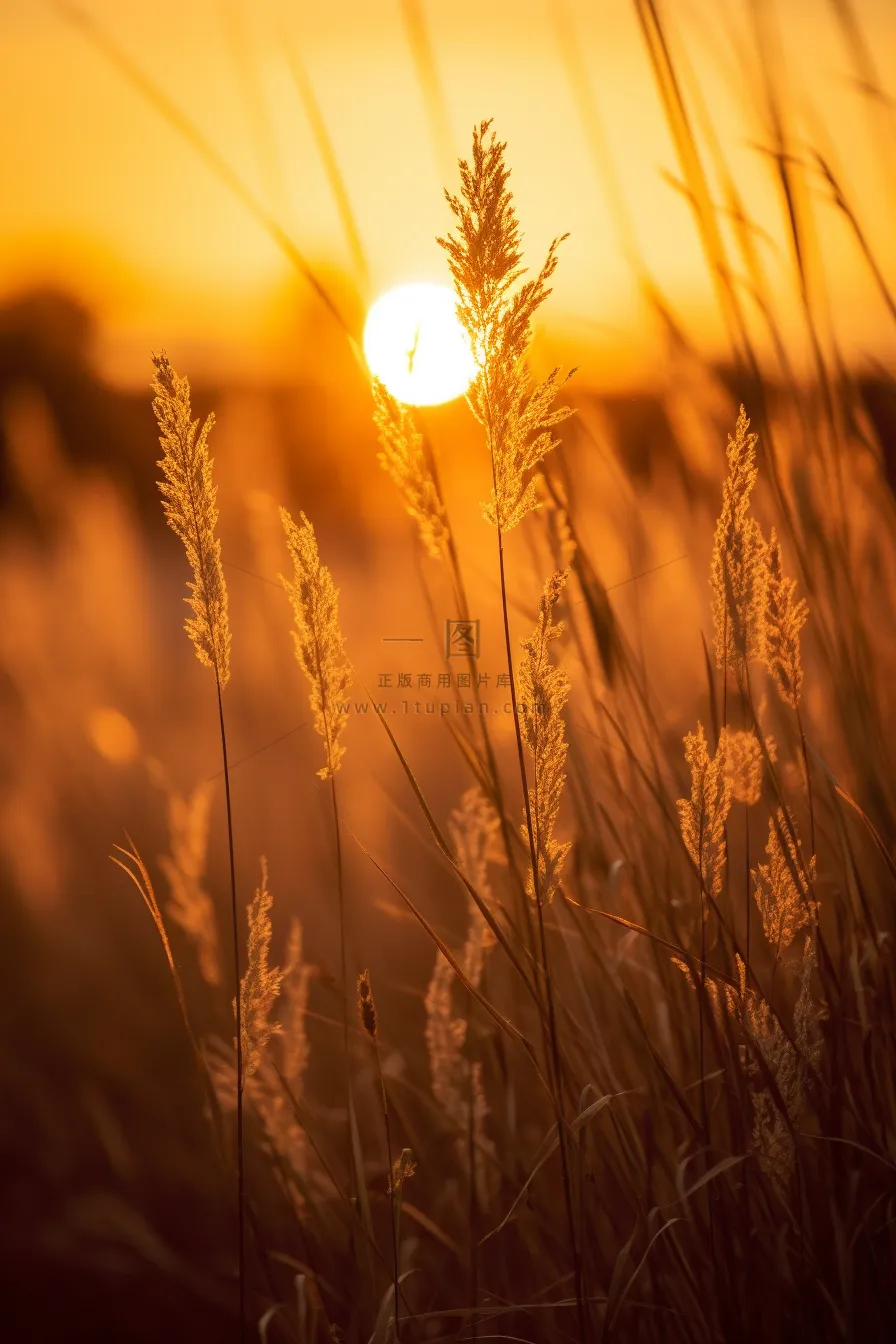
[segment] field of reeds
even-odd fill
[[[702,359],[644,266],[642,288],[668,357],[650,397],[613,400],[578,391],[574,371],[541,369],[532,340],[564,255],[563,218],[546,256],[527,253],[513,192],[514,147],[489,120],[477,124],[446,196],[442,248],[477,368],[465,402],[417,411],[362,372],[362,393],[291,430],[289,399],[201,384],[160,333],[143,397],[116,398],[87,377],[66,305],[11,316],[2,417],[10,500],[0,539],[4,713],[3,911],[8,1019],[2,1042],[6,1178],[2,1230],[10,1339],[345,1341],[882,1341],[896,1336],[896,777],[894,773],[896,384],[884,364],[857,370],[846,362],[806,261],[822,184],[891,315],[896,303],[845,185],[819,147],[793,143],[773,62],[763,72],[764,147],[788,225],[809,367],[791,361],[749,214],[676,59],[659,6],[635,2],[686,193],[731,341],[724,367]],[[323,299],[348,380],[358,380],[358,330],[283,233],[280,241]],[[883,117],[890,108],[852,8],[840,5],[847,54]],[[366,495],[324,459],[340,435],[364,446],[350,460]],[[127,448],[73,459],[79,438]]]

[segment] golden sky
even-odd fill
[[[508,150],[528,258],[536,265],[553,234],[569,231],[545,319],[551,330],[583,348],[583,373],[606,383],[645,375],[655,352],[646,311],[609,202],[606,168],[597,169],[582,99],[593,105],[632,228],[637,251],[683,320],[708,350],[725,350],[721,323],[689,204],[668,180],[680,174],[631,0],[337,0],[300,6],[283,0],[82,0],[82,8],[185,112],[317,266],[357,276],[366,302],[401,280],[447,279],[445,260],[433,237],[451,224],[442,195],[450,155],[467,152],[473,122],[490,115]],[[184,141],[50,0],[0,0],[0,181],[0,296],[42,279],[64,283],[96,305],[103,322],[103,357],[114,373],[143,380],[147,346],[188,340],[248,367],[265,362],[295,322],[294,309],[303,290],[277,246]],[[886,114],[860,94],[831,0],[768,0],[787,74],[788,109],[799,145],[819,148],[836,163],[895,287],[896,136]],[[676,57],[686,56],[735,179],[760,231],[755,235],[787,328],[798,345],[799,322],[790,252],[759,118],[763,75],[750,27],[751,0],[667,0]],[[841,220],[817,178],[813,189],[818,245],[825,258],[824,294],[848,353],[896,359],[892,325]],[[296,81],[297,61],[307,73],[357,224],[367,276],[359,275]],[[887,0],[855,0],[880,72],[896,70],[896,6]],[[407,16],[419,10],[434,54],[440,112],[433,118],[412,53]],[[571,76],[569,44],[585,76],[584,93]]]

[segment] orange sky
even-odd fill
[[[298,285],[279,249],[184,142],[48,0],[0,0],[0,179],[5,184],[0,222],[0,295],[40,278],[61,281],[97,304],[104,323],[102,358],[113,373],[143,381],[146,346],[188,340],[243,368],[264,364],[293,324]],[[299,53],[321,110],[358,224],[367,269],[366,300],[399,280],[447,278],[444,258],[432,239],[450,223],[441,193],[449,147],[433,132],[399,0],[335,0],[309,6],[266,0],[85,0],[82,7],[178,102],[316,264],[352,271],[352,257],[288,59]],[[634,227],[638,250],[676,309],[708,350],[724,350],[720,319],[689,207],[664,174],[680,174],[630,0],[425,0],[420,6],[433,45],[452,153],[466,152],[473,121],[490,114],[508,144],[517,204],[533,263],[556,232],[570,231],[545,320],[584,351],[582,372],[605,384],[643,375],[656,352],[635,278],[624,255],[558,41],[555,13],[566,14]],[[851,84],[852,71],[827,0],[775,0],[792,104],[802,135],[837,159],[892,283],[896,284],[893,209],[896,198],[896,137]],[[788,248],[756,117],[761,71],[742,57],[749,39],[747,0],[675,0],[663,9],[699,80],[730,166],[763,234],[758,242],[795,347],[799,328]],[[818,238],[826,259],[826,289],[841,340],[851,354],[896,357],[892,326],[839,217],[818,186]],[[881,0],[857,0],[880,71],[896,69],[896,6]],[[889,162],[890,199],[882,185]]]

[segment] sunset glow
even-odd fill
[[[393,288],[376,300],[369,312],[364,331],[364,353],[371,371],[399,401],[414,405],[431,405],[444,403],[462,395],[472,379],[475,368],[468,342],[456,316],[454,294],[446,287],[434,284],[418,283]]]

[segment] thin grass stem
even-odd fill
[[[581,1259],[576,1228],[563,1109],[563,1080],[539,877],[539,867],[516,693],[516,685],[509,623],[504,556],[503,534],[499,516],[496,523],[503,624],[510,685],[511,701],[531,861],[547,1015],[547,1030],[553,1099],[556,1113],[563,1191],[574,1270],[577,1307],[577,1323],[581,1344],[587,1340],[587,1323]],[[494,455],[492,451],[493,484],[497,495]],[[489,424],[489,444],[492,445],[492,430]]]
[[[230,881],[231,911],[234,956],[237,1088],[236,1109],[237,1142],[238,1218],[238,1255],[240,1334],[241,1344],[246,1339],[245,1246],[245,1181],[243,1115],[244,1109],[243,1100],[244,1088],[241,989],[239,920],[237,902],[231,796],[226,734],[221,683],[216,666],[215,671],[225,793]]]

